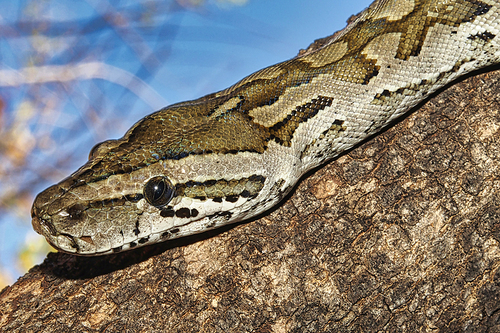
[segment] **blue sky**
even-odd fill
[[[142,1],[26,1],[0,0],[3,9],[0,15],[0,71],[19,71],[31,66],[53,71],[69,64],[97,63],[106,65],[109,72],[105,79],[81,79],[76,83],[70,79],[64,83],[44,82],[10,85],[0,82],[0,97],[5,105],[0,114],[0,136],[17,125],[22,110],[31,116],[24,123],[28,130],[31,140],[23,144],[35,146],[26,155],[27,164],[16,169],[5,155],[0,155],[0,163],[10,166],[0,180],[0,187],[5,190],[24,184],[26,188],[23,194],[27,203],[0,207],[0,271],[11,284],[24,272],[18,263],[19,251],[39,236],[31,228],[29,204],[37,193],[73,171],[86,161],[88,153],[94,144],[106,139],[120,137],[137,120],[163,106],[185,100],[194,99],[227,87],[257,70],[292,57],[316,39],[326,36],[344,27],[347,19],[369,5],[370,1],[345,2],[326,0],[250,0],[244,5],[218,5],[212,1],[198,8],[185,10],[170,0],[163,1],[161,7],[145,8]],[[43,28],[41,22],[49,23],[50,28]],[[29,29],[36,31],[36,35],[26,34]],[[36,260],[43,260],[43,254]]]

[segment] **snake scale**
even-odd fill
[[[197,233],[253,217],[277,204],[292,188],[305,172],[337,156],[382,129],[440,88],[466,73],[500,63],[500,0],[376,0],[335,35],[320,40],[294,58],[258,71],[226,89],[195,100],[169,106],[141,119],[121,139],[105,141],[91,150],[88,162],[70,176],[39,194],[32,207],[32,222],[34,229],[56,248],[62,251],[82,255],[98,255],[112,253]]]

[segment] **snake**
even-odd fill
[[[341,31],[316,41],[293,58],[255,72],[228,88],[195,100],[174,104],[146,116],[135,124],[120,139],[104,141],[92,148],[87,162],[74,173],[36,196],[31,211],[33,228],[59,251],[80,255],[104,255],[204,232],[263,214],[281,201],[307,171],[324,164],[376,134],[409,112],[439,89],[465,75],[500,63],[500,0],[376,0],[362,12],[352,17]]]

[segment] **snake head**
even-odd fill
[[[268,186],[269,173],[265,167],[270,165],[263,159],[263,155],[249,149],[237,149],[233,152],[222,151],[214,145],[224,142],[226,147],[231,145],[230,139],[225,139],[224,135],[231,137],[235,135],[233,126],[222,129],[218,137],[210,139],[214,124],[207,124],[207,118],[193,120],[193,112],[183,107],[162,109],[135,124],[122,139],[105,141],[92,149],[88,162],[66,179],[42,192],[36,197],[32,209],[32,222],[34,229],[45,237],[50,244],[61,251],[82,255],[107,254],[197,233],[255,215],[272,204],[273,200],[265,205],[257,204]]]

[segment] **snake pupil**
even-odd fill
[[[169,203],[172,198],[174,193],[173,186],[167,178],[163,176],[158,176],[149,180],[146,184],[143,191],[144,196],[148,203],[156,207],[162,207]]]
[[[155,185],[153,191],[154,191],[153,200],[154,201],[156,202],[157,201],[162,197],[165,191],[165,183],[162,181],[156,184]]]

